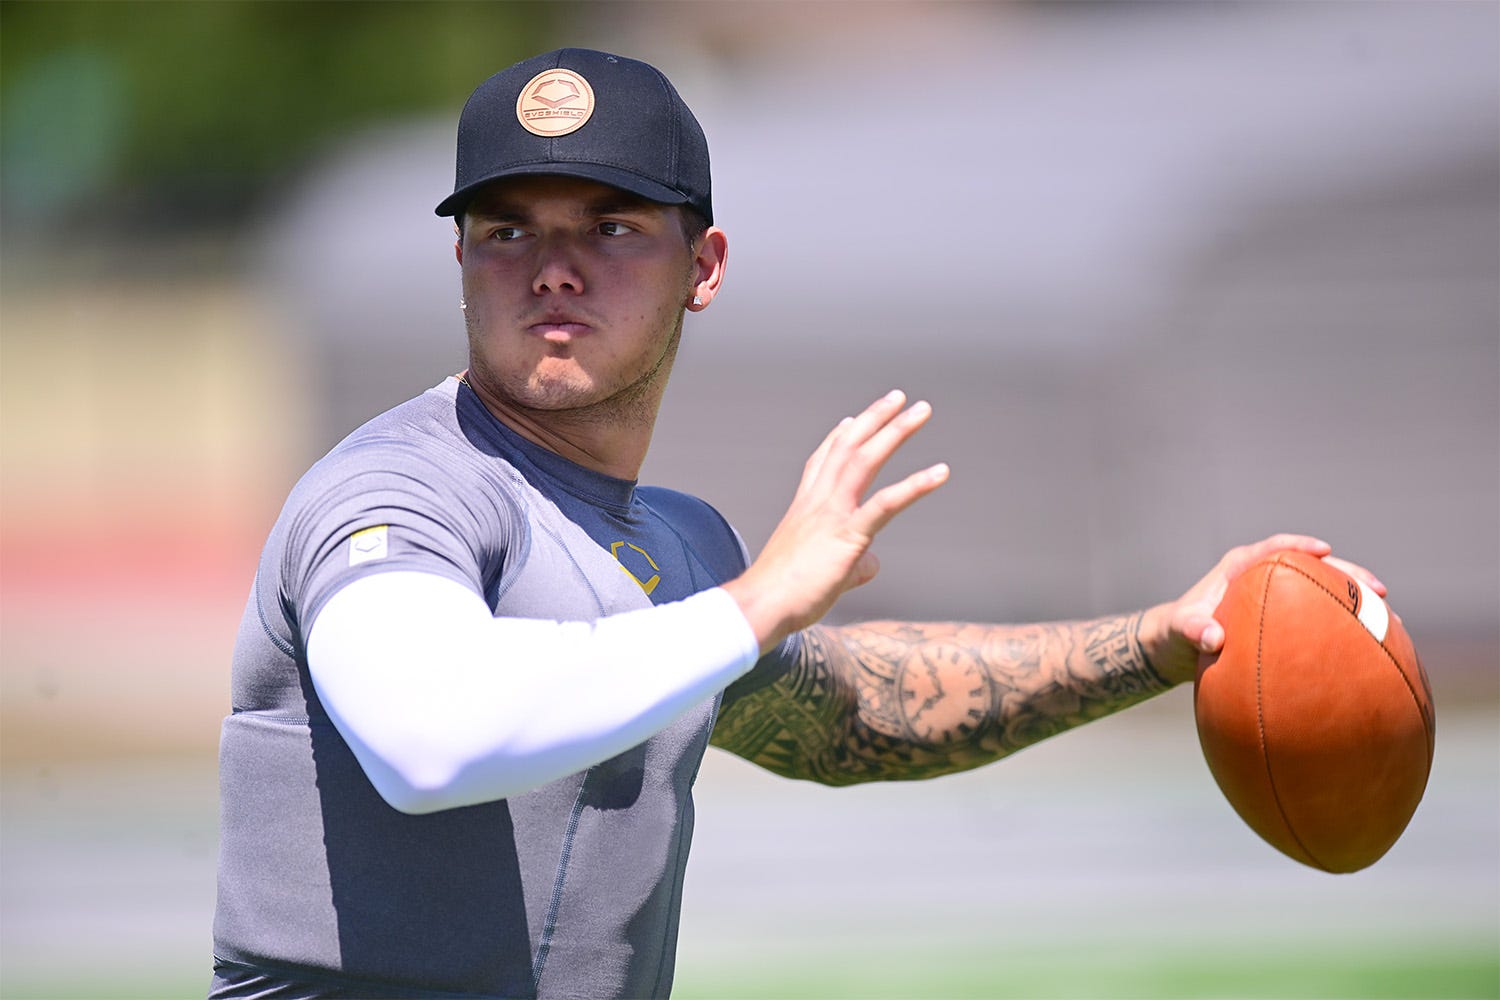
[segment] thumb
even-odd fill
[[[874,579],[878,573],[880,565],[878,557],[871,551],[867,549],[859,556],[846,579],[847,583],[846,589],[852,589],[863,585]]]
[[[1223,627],[1210,613],[1198,608],[1186,609],[1181,616],[1178,625],[1178,631],[1201,653],[1211,655],[1220,652],[1226,639]]]

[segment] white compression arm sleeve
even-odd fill
[[[396,571],[359,578],[334,594],[315,620],[307,642],[308,667],[323,705],[377,790],[394,807],[407,813],[424,813],[507,797],[596,764],[641,742],[748,671],[758,657],[758,642],[735,601],[721,589],[708,590],[679,602],[602,618],[594,624],[494,617],[481,598],[455,581],[422,572]]]

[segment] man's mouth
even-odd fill
[[[528,332],[550,342],[565,343],[588,333],[593,329],[590,325],[576,318],[559,316],[545,318],[532,323],[526,327]]]

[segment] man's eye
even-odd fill
[[[619,236],[624,235],[633,231],[631,227],[621,222],[609,221],[599,223],[598,230],[602,236]]]
[[[492,238],[501,241],[508,241],[516,239],[525,234],[524,231],[517,227],[499,227],[493,231]]]

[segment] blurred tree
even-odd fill
[[[4,0],[0,4],[0,200],[7,225],[52,222],[60,214],[85,211],[172,227],[234,218],[263,191],[340,133],[381,119],[433,110],[453,115],[479,79],[546,45],[558,5],[442,0],[395,2],[255,2],[251,0],[128,0],[124,2]]]

